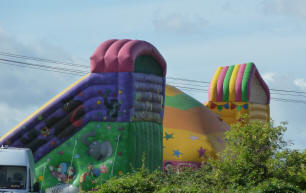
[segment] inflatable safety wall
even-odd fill
[[[32,149],[36,164],[36,175],[41,185],[42,190],[48,192],[75,192],[91,189],[93,182],[101,183],[113,176],[129,172],[133,168],[141,167],[143,155],[149,170],[162,169],[163,135],[162,121],[164,112],[166,63],[156,48],[147,42],[136,40],[110,40],[101,44],[90,58],[90,73],[55,97],[19,124],[0,139],[0,145],[7,145],[15,147],[26,147]]]
[[[269,109],[270,97],[269,88],[262,78],[257,69],[254,63],[249,63],[245,64],[240,64],[231,66],[219,67],[215,73],[213,78],[211,81],[209,91],[209,100],[206,104],[206,106],[219,115],[226,123],[230,125],[235,122],[239,120],[242,114],[249,114],[249,121],[256,120],[265,121],[269,121],[270,117],[270,107]]]
[[[229,130],[229,126],[224,122],[220,120],[216,114],[211,111],[197,100],[179,90],[173,86],[167,85],[166,87],[165,112],[163,124],[164,129],[163,142],[164,147],[163,158],[164,169],[166,172],[171,171],[176,171],[186,167],[198,168],[201,164],[206,162],[209,156],[216,157],[216,153],[222,151],[224,148],[224,132]]]

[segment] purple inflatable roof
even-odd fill
[[[134,64],[137,57],[141,55],[148,55],[153,57],[161,66],[163,70],[163,76],[167,75],[166,74],[166,63],[164,59],[157,49],[151,44],[145,41],[137,40],[131,40],[125,39],[119,40],[113,39],[104,42],[98,47],[90,58],[90,68],[92,73],[111,72],[134,72]]]

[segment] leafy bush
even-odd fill
[[[264,181],[253,188],[251,188],[250,192],[259,193],[300,193],[303,191],[296,186],[294,186],[294,185],[282,180],[274,178],[272,178]]]
[[[204,192],[213,193],[226,192],[230,193],[235,192],[252,192],[256,193],[283,192],[306,192],[306,150],[302,151],[292,150],[287,149],[287,144],[283,139],[283,135],[286,130],[285,123],[274,128],[273,123],[255,122],[249,123],[246,116],[240,122],[231,126],[232,129],[225,134],[226,147],[223,152],[218,153],[218,159],[211,158],[198,170],[187,169],[182,172],[170,174],[166,174],[160,171],[150,173],[145,169],[144,165],[140,169],[128,174],[108,180],[106,183],[99,186],[97,192],[102,193],[135,193],[139,192],[144,193],[179,193],[183,192],[189,193]]]
[[[270,167],[274,177],[280,179],[281,179],[298,187],[304,190],[306,190],[306,150],[300,152],[296,150],[291,150],[287,149],[285,150],[277,153],[274,159],[271,160]]]
[[[95,192],[104,193],[140,193],[144,192],[149,193],[154,192],[160,182],[160,178],[159,178],[162,173],[157,171],[153,173],[149,173],[147,169],[146,169],[144,165],[144,161],[143,160],[143,165],[140,169],[135,171],[130,174],[126,174],[120,177],[116,177],[109,180],[104,184],[99,186],[98,188],[100,188]]]

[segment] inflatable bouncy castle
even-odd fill
[[[231,66],[219,67],[216,71],[210,83],[209,92],[209,100],[205,105],[220,116],[221,120],[222,119],[229,125],[239,120],[242,114],[248,114],[250,121],[255,120],[265,121],[269,121],[270,117],[270,110],[269,106],[270,100],[270,94],[269,89],[267,85],[262,78],[257,69],[254,63],[249,63],[245,64],[240,64]]]
[[[208,156],[216,157],[216,153],[224,149],[224,132],[230,129],[228,125],[213,112],[201,103],[173,86],[165,85],[166,67],[166,62],[156,48],[148,42],[136,40],[108,40],[100,45],[90,58],[90,73],[85,76],[48,102],[23,121],[0,138],[0,145],[8,145],[12,147],[26,147],[31,149],[34,155],[36,177],[40,184],[43,192],[76,192],[89,190],[94,186],[93,182],[101,184],[111,177],[121,175],[141,166],[144,157],[146,167],[151,171],[163,168],[165,172],[183,167],[197,168],[207,160]]]
[[[162,124],[164,111],[166,62],[156,48],[147,42],[136,40],[110,40],[101,44],[90,58],[90,73],[65,90],[12,129],[0,139],[0,145],[8,145],[14,147],[26,147],[31,149],[34,155],[36,176],[40,183],[43,191],[50,192],[76,192],[90,189],[93,181],[102,182],[115,175],[120,175],[141,166],[143,156],[145,156],[146,166],[152,171],[162,167],[162,157],[163,151],[162,141],[163,131]]]

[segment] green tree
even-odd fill
[[[277,153],[274,159],[271,160],[270,166],[271,172],[275,178],[281,179],[304,190],[306,190],[306,150],[301,151],[286,149],[285,150]]]
[[[210,160],[209,164],[213,168],[210,177],[215,184],[216,190],[223,191],[230,190],[230,192],[236,189],[244,189],[247,193],[251,190],[255,192],[300,192],[305,187],[305,153],[301,153],[297,151],[291,151],[284,148],[288,145],[283,139],[283,135],[286,130],[286,123],[281,123],[281,125],[274,127],[272,120],[270,123],[255,121],[249,122],[247,117],[243,117],[241,121],[231,126],[231,130],[227,132],[225,136],[226,142],[224,151],[218,154],[219,158],[218,160]],[[287,167],[292,166],[292,173]],[[257,191],[256,187],[260,188]],[[268,187],[267,191],[264,190]]]
[[[99,192],[140,192],[169,193],[188,192],[192,193],[199,192],[217,193],[222,192],[250,192],[263,193],[302,192],[306,192],[306,151],[289,150],[287,144],[283,139],[283,135],[286,130],[286,124],[283,123],[278,126],[273,126],[273,122],[268,123],[255,121],[249,122],[247,117],[243,117],[241,121],[231,126],[231,130],[225,133],[225,150],[218,153],[218,159],[211,158],[198,170],[187,169],[182,172],[170,174],[166,174],[160,171],[149,173],[144,166],[131,174],[118,178],[112,179],[100,186]]]

